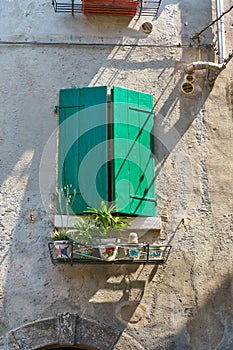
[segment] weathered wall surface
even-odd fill
[[[193,61],[217,61],[212,47],[197,46],[190,38],[216,16],[214,1],[193,1],[163,0],[158,19],[150,18],[155,29],[149,36],[139,29],[145,18],[130,21],[117,18],[85,17],[81,15],[55,14],[49,1],[1,1],[0,42],[0,151],[0,233],[0,337],[0,349],[11,349],[6,337],[7,332],[28,323],[69,312],[110,326],[124,335],[115,347],[119,350],[143,348],[148,350],[175,349],[229,350],[233,348],[233,294],[232,277],[233,205],[232,201],[233,147],[232,129],[233,115],[233,67],[231,61],[218,77],[212,90],[207,85],[207,70],[198,71],[195,75],[195,93],[191,96],[182,95],[180,88],[184,78],[184,65]],[[157,268],[150,267],[110,266],[104,269],[100,266],[52,266],[47,246],[52,228],[52,217],[45,199],[52,195],[55,189],[56,140],[53,136],[57,126],[57,117],[53,109],[58,102],[59,88],[89,85],[117,85],[147,92],[153,94],[157,116],[155,122],[157,173],[158,214],[164,219],[161,240],[172,243],[173,249],[166,266]],[[233,18],[230,12],[225,18],[227,52],[232,51],[233,31],[232,26]],[[205,31],[204,45],[213,43],[216,27]],[[47,174],[41,166],[41,159],[49,158]],[[225,0],[224,8],[230,7],[231,0]]]

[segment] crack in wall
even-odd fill
[[[207,165],[206,139],[207,129],[205,125],[205,111],[206,110],[202,109],[199,117],[197,123],[196,140],[198,144],[199,148],[199,153],[200,175],[200,186],[201,202],[200,211],[205,212],[209,214],[212,212],[211,203],[209,195],[209,183]]]

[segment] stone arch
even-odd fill
[[[119,330],[108,325],[99,323],[95,321],[82,318],[75,314],[65,313],[54,317],[38,320],[15,329],[9,332],[5,337],[0,339],[0,350],[43,350],[69,348],[87,350],[134,350],[145,350],[136,340]]]

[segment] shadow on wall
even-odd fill
[[[92,58],[89,63],[83,60],[83,50],[74,48],[32,47],[26,47],[7,47],[0,58],[0,64],[6,68],[1,71],[2,88],[9,93],[0,96],[1,103],[4,107],[4,113],[1,111],[1,119],[4,126],[2,130],[5,139],[1,141],[1,156],[2,168],[0,176],[1,214],[1,228],[4,239],[0,257],[3,288],[3,303],[1,308],[0,335],[4,334],[9,329],[30,321],[43,315],[43,309],[49,300],[54,300],[54,292],[51,283],[53,272],[46,245],[53,227],[50,218],[42,204],[39,182],[39,165],[44,148],[51,134],[57,126],[57,120],[53,110],[57,102],[60,88],[67,87],[89,85],[96,72],[111,53],[111,48],[103,49],[98,52],[95,48],[88,48],[87,51]],[[54,174],[48,174],[51,195],[55,190],[55,171]],[[56,282],[58,287],[61,283],[61,274]],[[56,155],[56,144],[53,144],[53,154]],[[56,158],[50,162],[56,167]],[[93,63],[96,54],[99,58]],[[4,62],[8,62],[7,67]],[[96,62],[100,62],[98,67]]]
[[[189,310],[189,319],[187,322],[186,327],[181,330],[174,338],[168,345],[167,350],[193,349],[198,349],[207,350],[211,349],[220,350],[229,350],[233,349],[233,314],[232,310],[233,300],[233,292],[232,275],[228,275],[219,287],[217,287],[215,291],[208,295],[208,299],[204,305],[198,305],[198,298],[196,302],[196,306]]]
[[[109,48],[98,50],[94,48],[85,48],[92,57],[92,61],[84,60],[82,49],[46,48],[39,47],[28,52],[29,48],[9,48],[0,57],[1,66],[8,60],[8,69],[1,73],[3,84],[9,95],[1,97],[6,108],[4,120],[6,138],[4,139],[3,158],[4,167],[1,180],[2,190],[6,200],[3,210],[3,229],[6,236],[6,245],[3,250],[1,261],[6,267],[8,274],[5,278],[4,307],[0,322],[0,335],[21,324],[62,312],[72,312],[94,318],[98,315],[101,321],[112,324],[122,332],[128,323],[139,324],[143,321],[146,309],[142,304],[144,291],[149,280],[143,276],[140,266],[135,270],[131,267],[109,267],[105,269],[98,267],[61,266],[53,268],[50,261],[47,246],[51,224],[48,216],[45,212],[40,198],[38,174],[40,161],[44,146],[57,124],[52,111],[58,99],[53,96],[63,87],[82,86],[100,83],[104,72],[102,67],[115,68],[107,84],[113,84],[117,79],[123,63],[124,70],[149,68],[154,69],[173,66],[172,60],[166,58],[156,62],[129,62],[131,52],[120,60],[108,59],[113,49]],[[160,169],[171,152],[188,129],[192,122],[198,115],[208,95],[208,90],[195,99],[180,96],[180,86],[183,76],[181,76],[176,86],[158,113],[155,142],[156,156]],[[173,138],[171,130],[164,129],[161,121],[168,120],[178,101],[181,105],[180,109],[183,114],[174,126],[177,133]],[[179,1],[183,22],[185,19],[185,2]],[[148,272],[151,280],[157,269],[150,268]],[[51,179],[51,194],[53,189],[55,179]],[[184,53],[183,60],[188,60],[189,56]],[[92,62],[96,54],[99,61]],[[30,220],[32,210],[35,221]],[[12,80],[8,78],[11,71],[13,75]],[[15,88],[23,93],[14,93]],[[10,58],[14,50],[14,59]],[[171,5],[178,2],[171,0]],[[69,65],[66,64],[69,56]],[[193,2],[193,10],[196,10]]]
[[[132,338],[124,333],[119,329],[115,328],[110,325],[103,324],[83,318],[73,313],[63,313],[56,316],[38,320],[8,332],[6,339],[0,338],[0,346],[9,346],[9,348],[45,350],[46,349],[54,349],[79,348],[87,350],[103,349],[104,350],[127,350],[131,349],[144,350],[145,348]],[[233,327],[232,320],[233,316],[232,311],[233,294],[232,275],[228,275],[223,282],[221,286],[207,296],[207,300],[205,304],[199,306],[198,294],[196,297],[196,306],[192,307],[187,310],[184,305],[183,311],[188,319],[186,326],[177,334],[167,335],[164,340],[162,334],[158,335],[155,343],[153,349],[158,350],[163,347],[168,350],[199,349],[207,350],[211,349],[222,350],[231,350],[233,345]]]
[[[214,50],[207,46],[206,49],[202,46],[199,51],[196,47],[192,52],[191,46],[194,44],[189,33],[188,37],[184,28],[188,25],[194,30],[193,35],[203,27],[204,23],[199,23],[196,16],[192,15],[197,12],[197,6],[193,1],[168,0],[170,1],[162,1],[159,12],[159,16],[166,9],[166,5],[174,5],[178,4],[180,9],[182,29],[180,34],[182,39],[182,44],[191,45],[189,48],[183,48],[183,54],[180,62],[174,63],[174,70],[160,96],[158,96],[154,109],[157,115],[155,119],[155,128],[154,132],[155,138],[155,156],[157,160],[158,167],[157,174],[158,174],[163,164],[171,152],[182,138],[185,133],[189,128],[194,120],[198,117],[200,112],[204,107],[205,102],[212,88],[207,82],[207,76],[208,72],[205,70],[194,72],[194,92],[191,94],[182,93],[181,86],[186,79],[185,66],[194,61],[214,61]],[[208,0],[203,3],[206,15],[205,20],[207,24],[212,20],[212,1]],[[158,111],[157,106],[160,101],[173,82],[174,78],[178,81],[172,90],[165,102]],[[170,127],[171,116],[174,109],[179,102],[180,106],[180,118]],[[213,40],[212,28],[208,28],[204,33],[208,39],[202,44],[211,45]],[[200,7],[198,11],[202,11]],[[209,11],[206,10],[209,6]]]
[[[195,119],[199,117],[204,107],[205,102],[209,95],[210,91],[210,87],[206,83],[207,71],[195,72],[194,92],[190,95],[182,92],[181,87],[186,78],[185,67],[186,63],[175,63],[174,72],[171,76],[167,84],[167,88],[173,81],[175,74],[178,81],[177,83],[163,105],[157,113],[156,113],[153,133],[154,137],[154,142],[155,156],[157,164],[157,177],[164,163],[174,149],[181,140],[186,132],[192,124]],[[178,120],[174,123],[172,123],[172,112],[179,103],[180,107],[180,115]],[[166,91],[166,87],[158,98],[156,103],[153,107],[156,112],[157,105],[162,98]]]
[[[99,321],[105,324],[110,324],[117,329],[123,331],[127,325],[143,325],[145,321],[145,317],[147,309],[146,301],[143,299],[145,289],[156,274],[158,267],[149,266],[145,266],[138,264],[134,266],[125,265],[103,266],[100,265],[90,266],[82,264],[82,266],[57,266],[54,271],[54,276],[53,283],[56,283],[57,279],[65,276],[67,283],[61,286],[65,291],[66,297],[61,298],[59,285],[54,293],[54,301],[43,305],[43,317],[48,317],[51,315],[64,312],[64,304],[65,306],[65,311],[72,312],[77,312],[77,314],[82,315],[91,319],[99,315]]]
[[[12,135],[4,140],[3,157],[4,168],[1,174],[1,189],[5,197],[5,205],[3,209],[2,220],[4,227],[4,233],[9,239],[3,249],[1,262],[5,267],[4,304],[4,308],[1,313],[0,328],[0,336],[4,334],[11,329],[34,320],[64,312],[72,312],[94,318],[98,315],[103,322],[111,323],[123,330],[128,322],[133,318],[132,323],[140,322],[145,313],[145,307],[140,305],[144,292],[145,280],[132,280],[129,275],[137,272],[131,268],[104,268],[59,266],[54,268],[50,260],[47,247],[47,243],[52,229],[52,223],[41,202],[39,186],[39,166],[42,153],[46,143],[57,124],[53,110],[59,96],[53,96],[63,87],[88,85],[98,69],[96,60],[94,64],[82,61],[82,49],[45,48],[38,47],[34,49],[17,47],[7,49],[1,57],[2,65],[7,59],[9,69],[14,75],[14,79],[10,81],[3,73],[3,84],[9,92],[9,96],[3,96],[6,109],[4,117],[6,135]],[[88,51],[92,58],[97,54],[100,67],[107,60],[112,49],[102,49],[98,51],[89,48]],[[55,178],[51,176],[51,194],[54,190]],[[11,88],[11,84],[17,85],[18,89],[15,94]],[[108,299],[101,297],[106,291]],[[68,55],[70,66],[65,63]],[[156,271],[154,270],[149,272],[152,277]],[[116,298],[111,297],[116,290]],[[12,50],[14,50],[14,57],[12,60]],[[53,145],[55,155],[56,145]]]
[[[181,37],[182,41],[180,44],[185,46],[182,50],[182,56],[179,62],[174,62],[174,71],[169,77],[155,103],[154,110],[156,114],[154,128],[154,144],[156,165],[156,176],[159,180],[157,188],[158,201],[160,205],[157,212],[164,214],[172,223],[170,227],[166,226],[167,232],[172,233],[171,240],[178,225],[188,206],[193,188],[192,178],[193,178],[192,166],[189,155],[190,151],[183,140],[186,133],[195,120],[197,125],[204,129],[205,103],[213,86],[208,83],[207,78],[208,74],[207,70],[195,71],[193,75],[194,80],[193,84],[194,90],[192,94],[182,92],[181,86],[187,80],[185,69],[186,65],[194,61],[214,61],[214,49],[210,46],[213,41],[213,33],[210,27],[205,33],[205,43],[206,47],[191,47],[194,43],[191,39],[192,34],[196,34],[203,26],[211,21],[212,17],[212,1],[206,1],[202,3],[198,3],[198,11],[201,11],[202,6],[206,16],[205,23],[196,16],[197,10],[197,4],[191,1],[182,1],[172,0],[163,2],[159,14],[160,16],[163,11],[169,12],[172,9],[166,8],[166,5],[178,5],[181,15]],[[171,164],[174,169],[174,181],[170,177],[168,181],[165,168]],[[177,196],[175,203],[171,203],[172,199],[170,195],[169,188],[176,189]],[[179,118],[175,119],[173,112],[175,109],[180,111]],[[167,190],[160,195],[160,188]],[[165,102],[163,102],[165,94],[167,97]],[[187,27],[192,29],[187,33]],[[169,88],[172,84],[173,88]]]

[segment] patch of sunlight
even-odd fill
[[[1,277],[0,292],[0,314],[3,314],[5,299],[5,293],[4,293],[7,274],[9,267],[9,250],[10,242],[12,238],[11,236],[14,228],[17,222],[19,213],[21,209],[21,203],[22,203],[30,174],[30,168],[34,154],[34,150],[26,150],[23,154],[14,167],[7,178],[1,185],[0,204],[1,202],[1,222],[4,229],[4,240],[0,252]]]
[[[6,208],[8,212],[13,210],[17,215],[21,209],[21,203],[24,197],[26,188],[27,188],[28,181],[30,174],[30,169],[32,161],[34,154],[34,150],[26,150],[16,164],[6,179],[2,184],[2,196],[4,197],[4,201],[2,201],[3,209]],[[15,215],[15,221],[18,219]],[[12,226],[12,220],[11,223]]]
[[[94,303],[105,303],[103,302],[109,303],[113,303],[117,302],[121,299],[123,295],[123,291],[122,290],[104,289],[99,289],[91,299],[89,299],[89,302]]]

